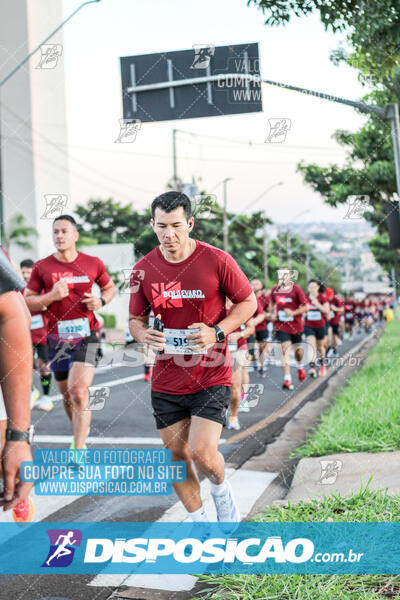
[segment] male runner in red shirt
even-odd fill
[[[151,385],[152,405],[157,427],[166,448],[171,449],[173,460],[185,460],[187,467],[187,477],[185,482],[174,483],[174,488],[193,521],[208,521],[201,499],[199,482],[193,463],[199,472],[210,480],[212,496],[216,507],[218,520],[224,522],[240,522],[240,514],[229,483],[225,479],[225,465],[223,456],[217,449],[229,402],[232,373],[226,337],[252,316],[256,308],[256,299],[248,280],[232,257],[221,249],[188,237],[194,225],[189,197],[173,190],[157,197],[152,204],[152,226],[160,244],[137,263],[132,271],[130,309],[130,328],[132,336],[140,343],[146,343],[155,351],[164,351],[163,356],[157,355]],[[151,308],[164,325],[164,333],[146,327]],[[235,305],[226,317],[225,299],[226,295]],[[136,274],[138,270],[145,275],[138,278]]]
[[[282,267],[278,272],[279,283],[271,289],[271,304],[272,320],[275,321],[274,328],[274,334],[275,340],[281,344],[282,364],[284,375],[284,380],[282,388],[292,390],[293,387],[288,358],[289,352],[292,344],[300,344],[302,340],[301,336],[304,327],[303,325],[302,314],[307,311],[307,299],[302,289],[291,281],[291,277],[290,270]],[[295,349],[295,356],[297,363],[298,379],[303,382],[307,376],[301,362],[303,358],[303,351],[301,347]]]
[[[31,336],[34,354],[36,350],[40,374],[40,378],[43,394],[42,398],[35,387],[33,392],[38,396],[31,398],[31,406],[41,410],[50,411],[54,406],[49,397],[52,376],[48,365],[49,351],[47,340],[47,316],[46,311],[40,311],[31,313]],[[30,259],[24,259],[20,264],[22,276],[25,282],[28,283],[32,272],[34,261]]]
[[[46,309],[48,318],[49,363],[63,397],[65,410],[72,423],[74,438],[71,447],[77,449],[84,448],[90,427],[91,411],[87,410],[89,394],[89,387],[92,383],[97,349],[99,324],[93,312],[111,301],[115,293],[115,287],[103,263],[99,258],[84,254],[76,250],[76,245],[79,235],[75,219],[69,215],[61,215],[53,221],[53,237],[56,248],[55,253],[35,263],[25,294],[25,298],[29,309],[34,312]],[[94,282],[101,288],[101,298],[93,296],[92,289]]]

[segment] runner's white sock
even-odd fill
[[[221,495],[225,494],[228,488],[227,487],[226,481],[225,480],[220,484],[215,484],[212,482],[210,482],[211,486],[211,493],[214,495]]]
[[[196,509],[198,510],[192,512],[188,512],[189,517],[190,517],[193,522],[208,522],[209,520],[207,514],[203,505],[202,505],[200,509]]]
[[[293,381],[292,380],[291,374],[286,375],[285,373],[284,378],[284,380],[289,382]]]

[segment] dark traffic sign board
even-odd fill
[[[137,119],[143,122],[171,120],[227,115],[262,111],[259,52],[257,43],[215,47],[203,45],[188,50],[124,57],[120,58],[121,66],[123,108],[123,119]]]

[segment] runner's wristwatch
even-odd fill
[[[216,333],[216,338],[217,342],[223,342],[225,339],[225,334],[221,328],[217,325],[215,325],[211,326],[215,329]]]
[[[22,441],[27,442],[30,444],[32,443],[34,434],[34,427],[35,426],[31,425],[28,430],[24,431],[8,429],[6,429],[6,441]]]

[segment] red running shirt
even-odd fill
[[[99,331],[99,324],[94,314],[81,300],[85,298],[84,292],[91,293],[93,284],[97,283],[101,289],[110,282],[110,277],[107,272],[104,263],[97,257],[78,252],[77,258],[71,262],[64,262],[60,261],[52,255],[38,261],[34,265],[27,288],[38,293],[48,293],[52,288],[55,282],[61,279],[66,279],[69,290],[69,295],[61,300],[54,302],[48,306],[46,313],[48,320],[48,335],[58,339],[58,330],[57,325],[58,321],[63,321],[84,318],[88,318],[90,331]]]
[[[206,243],[196,240],[196,247],[193,253],[185,260],[175,263],[167,261],[157,247],[140,260],[133,269],[131,281],[130,314],[134,316],[145,316],[152,310],[155,315],[160,314],[165,328],[184,329],[196,322],[212,326],[226,317],[225,297],[230,298],[234,304],[241,302],[251,295],[252,291],[250,283],[233,258],[223,251]],[[205,388],[217,385],[231,386],[232,370],[228,352],[226,352],[227,338],[223,343],[215,344],[204,354],[183,355],[179,354],[166,354],[157,358],[153,372],[151,391],[177,395],[195,393]]]
[[[332,311],[334,315],[330,320],[330,324],[335,325],[336,325],[340,323],[340,319],[343,313],[340,314],[337,312]],[[334,297],[330,300],[330,304],[334,306],[339,308],[344,306],[343,302],[336,296],[332,296]]]
[[[302,306],[307,304],[307,298],[303,291],[297,284],[293,284],[292,288],[287,292],[282,292],[279,285],[275,286],[271,291],[271,300],[276,305],[277,311],[277,319],[275,322],[274,327],[275,331],[280,331],[293,334],[302,333],[304,328],[302,317],[302,315],[296,315],[292,317],[287,317],[284,312],[284,308],[295,310]]]
[[[269,295],[265,295],[263,294],[258,297],[257,298],[257,302],[259,306],[260,310],[260,312],[256,312],[257,315],[268,311],[268,308],[271,300]],[[255,326],[256,331],[263,331],[267,329],[267,324],[268,320],[267,319]]]
[[[316,328],[320,328],[325,326],[326,320],[323,313],[312,303],[309,296],[307,296],[307,300],[309,305],[309,309],[305,314],[305,325],[309,327]],[[318,294],[317,297],[318,302],[323,305],[328,301],[325,296],[321,294]]]

